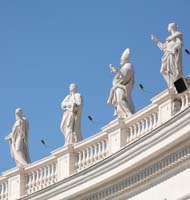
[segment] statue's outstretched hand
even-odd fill
[[[157,43],[159,42],[159,41],[155,35],[151,35],[151,40],[152,40]]]
[[[5,137],[5,140],[10,141],[12,140],[12,134],[10,133],[9,135]]]
[[[117,72],[117,69],[111,64],[109,65],[111,72]]]

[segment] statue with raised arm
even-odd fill
[[[121,57],[120,62],[121,68],[119,69],[115,68],[111,63],[110,66],[111,72],[117,73],[116,74],[112,83],[112,88],[111,88],[109,97],[107,103],[115,106],[115,111],[114,115],[121,119],[124,119],[132,115],[135,111],[134,105],[132,100],[131,98],[131,94],[134,84],[134,70],[133,66],[130,62],[130,50],[128,47],[123,53]]]
[[[29,124],[27,118],[24,117],[21,109],[19,108],[17,108],[15,112],[16,117],[16,121],[13,126],[12,131],[5,139],[9,141],[10,146],[11,156],[15,159],[17,166],[22,166],[27,164],[30,163],[30,160],[28,146],[28,138]]]
[[[77,85],[75,84],[70,84],[70,93],[62,102],[61,106],[62,108],[65,112],[64,112],[60,128],[65,137],[65,145],[70,144],[76,143],[82,140],[81,129],[81,116],[83,104],[82,96],[78,93],[77,92]]]
[[[161,43],[157,38],[155,35],[151,35],[151,38],[157,45],[163,53],[161,69],[160,71],[166,81],[169,88],[173,88],[173,84],[175,81],[183,76],[182,71],[182,46],[183,44],[182,33],[178,32],[177,29],[177,24],[173,23],[170,23],[168,26],[168,30],[171,34],[171,35],[167,37],[165,43]]]

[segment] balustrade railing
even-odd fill
[[[3,180],[5,179],[1,180],[0,181],[0,200],[8,200],[8,180],[7,179]]]
[[[75,149],[77,152],[76,169],[76,171],[79,171],[88,167],[96,163],[105,158],[108,154],[108,142],[107,135],[102,135],[104,136],[97,139],[96,137],[95,141],[91,140],[93,141],[85,143],[84,144],[77,147]]]
[[[52,162],[45,165],[39,166],[39,168],[29,170],[28,173],[28,177],[26,185],[27,190],[27,194],[30,194],[34,192],[44,188],[55,183],[57,180],[57,164],[56,162]]]
[[[128,124],[125,125],[128,127],[127,136],[126,142],[127,144],[141,137],[152,130],[156,127],[158,126],[158,109],[156,106],[154,109],[154,107],[146,111],[148,112],[144,114],[139,113],[140,115],[137,115],[134,119],[133,121]]]
[[[136,113],[128,119],[124,120],[120,124],[119,120],[115,120],[109,123],[107,126],[103,127],[101,132],[89,138],[71,146],[71,148],[64,147],[57,150],[50,156],[24,167],[23,170],[24,176],[26,177],[24,186],[25,190],[25,195],[33,193],[49,186],[60,180],[60,176],[64,173],[63,166],[67,165],[66,170],[64,171],[68,171],[67,176],[63,176],[63,178],[67,177],[71,175],[87,168],[99,162],[104,159],[112,153],[110,150],[110,146],[115,148],[115,140],[123,138],[127,139],[119,142],[118,143],[120,148],[142,137],[150,132],[160,125],[160,117],[167,112],[168,117],[166,121],[177,114],[185,109],[190,106],[190,95],[189,91],[185,92],[182,94],[177,94],[171,95],[165,91],[153,99],[153,103],[142,110]],[[0,200],[8,200],[8,187],[10,172],[3,175],[0,179]],[[166,107],[162,111],[162,105],[164,105],[167,104]],[[112,142],[110,135],[113,133]],[[12,175],[16,176],[19,171]],[[116,132],[118,138],[114,138],[115,136]],[[69,159],[66,161],[63,159],[67,159],[67,154]],[[72,156],[72,161],[69,160],[71,158],[69,156]]]
[[[180,95],[179,97],[181,101],[181,107],[180,111],[184,110],[186,108],[190,105],[190,95],[189,91],[187,92],[186,92]]]

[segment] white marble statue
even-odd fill
[[[17,166],[22,166],[27,164],[30,163],[30,160],[28,146],[28,138],[29,124],[27,118],[24,117],[21,109],[19,108],[17,108],[15,112],[16,117],[16,121],[13,126],[12,131],[5,139],[9,141],[10,146],[11,156],[15,159]]]
[[[111,63],[110,66],[111,72],[117,73],[116,74],[113,80],[112,87],[110,91],[110,95],[108,99],[107,103],[110,104],[114,105],[115,109],[115,113],[114,113],[118,118],[122,119],[126,118],[131,115],[135,112],[135,109],[132,101],[131,96],[132,89],[134,85],[134,70],[133,66],[130,62],[130,50],[128,47],[123,53],[121,57],[120,62],[121,68],[119,69],[115,68]]]
[[[181,51],[183,43],[182,37],[182,33],[178,32],[177,29],[177,24],[173,23],[170,23],[168,26],[168,30],[171,34],[171,35],[167,37],[165,43],[161,43],[157,38],[155,35],[151,35],[151,38],[157,45],[163,53],[161,69],[160,71],[166,81],[169,88],[173,88],[173,82],[182,77],[182,51]]]
[[[61,106],[62,108],[65,112],[64,112],[60,128],[65,137],[65,145],[70,144],[76,143],[82,140],[81,127],[81,116],[83,104],[82,96],[78,93],[77,92],[77,85],[75,84],[70,84],[70,93],[62,102]]]

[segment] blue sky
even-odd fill
[[[134,65],[136,82],[133,92],[133,99],[137,111],[148,105],[153,95],[143,93],[139,88],[139,83],[143,83],[144,87],[148,90],[158,93],[166,88],[166,84],[160,73],[161,58],[162,53],[149,38],[152,32],[163,42],[168,34],[167,29],[168,22],[176,22],[179,26],[179,30],[183,33],[184,39],[183,52],[185,48],[189,48],[190,40],[190,0],[162,0],[158,1],[148,0],[107,0],[103,1],[75,0],[66,1],[61,0],[53,1],[48,0],[16,1],[0,1],[0,103],[0,173],[15,166],[14,160],[10,157],[9,146],[4,137],[10,133],[15,119],[14,113],[17,106],[22,108],[30,123],[30,153],[32,162],[50,154],[51,150],[41,145],[40,140],[44,139],[49,146],[56,148],[63,146],[64,138],[59,129],[60,124],[63,113],[60,106],[62,100],[68,93],[69,84],[73,82],[77,83],[84,100],[84,107],[82,119],[82,127],[83,137],[86,138],[98,132],[102,126],[114,119],[112,106],[106,104],[113,77],[109,69],[110,62],[118,67],[121,54],[125,48],[131,47],[131,61]],[[188,74],[190,63],[189,56],[183,53],[183,61],[184,74]],[[92,123],[87,119],[90,114],[97,123]]]

